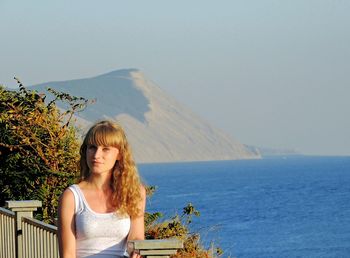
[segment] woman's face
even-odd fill
[[[86,155],[87,159],[87,163],[90,171],[92,173],[97,173],[99,174],[108,173],[112,171],[116,161],[119,159],[119,149],[115,147],[109,146],[101,146],[95,145],[91,144],[93,145],[87,145]]]

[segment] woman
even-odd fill
[[[65,190],[60,199],[58,229],[60,258],[79,258],[83,257],[96,258],[117,258],[126,256],[126,240],[144,240],[144,217],[146,192],[140,181],[136,167],[132,157],[130,148],[123,130],[120,126],[110,121],[101,121],[92,126],[86,135],[80,150],[80,164],[81,174],[79,183],[71,186]],[[134,253],[129,257],[136,258],[142,257]]]

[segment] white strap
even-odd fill
[[[69,187],[69,188],[72,192],[74,196],[75,206],[75,213],[76,213],[82,208],[81,205],[81,199],[79,195],[79,192],[77,188],[77,185],[72,185],[70,186]]]

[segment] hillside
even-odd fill
[[[136,162],[164,162],[218,160],[259,158],[261,156],[230,137],[220,130],[212,126],[193,113],[187,108],[181,105],[144,76],[142,72],[136,69],[124,69],[89,78],[66,81],[50,82],[32,86],[36,90],[44,92],[48,86],[70,94],[96,100],[95,104],[91,105],[79,114],[78,120],[85,128],[93,122],[105,118],[117,120],[125,129],[129,140],[132,146]]]
[[[305,155],[295,149],[281,148],[273,148],[261,147],[246,145],[246,147],[253,151],[259,152],[262,158],[281,156],[300,156]]]

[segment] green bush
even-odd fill
[[[208,250],[201,244],[200,239],[200,235],[195,232],[193,233],[189,231],[189,227],[192,222],[192,216],[200,217],[200,212],[190,203],[185,207],[184,207],[181,215],[176,215],[169,219],[162,222],[157,222],[162,216],[162,214],[158,212],[151,214],[146,214],[145,221],[146,230],[145,234],[147,239],[155,239],[178,238],[184,242],[184,248],[178,251],[177,254],[173,255],[172,258],[188,257],[199,258],[219,257],[222,253],[222,251],[218,246],[215,250],[215,254],[211,249]]]
[[[0,205],[3,206],[6,200],[25,200],[34,199],[43,201],[42,211],[38,213],[40,218],[47,222],[53,222],[56,215],[59,197],[63,190],[74,181],[78,168],[78,159],[79,143],[76,136],[76,130],[71,124],[73,114],[85,107],[87,100],[80,98],[72,97],[66,94],[50,90],[56,96],[51,102],[45,103],[46,95],[28,90],[19,82],[19,91],[12,91],[0,86]],[[67,112],[60,112],[56,105],[57,100],[67,102],[70,107]]]

